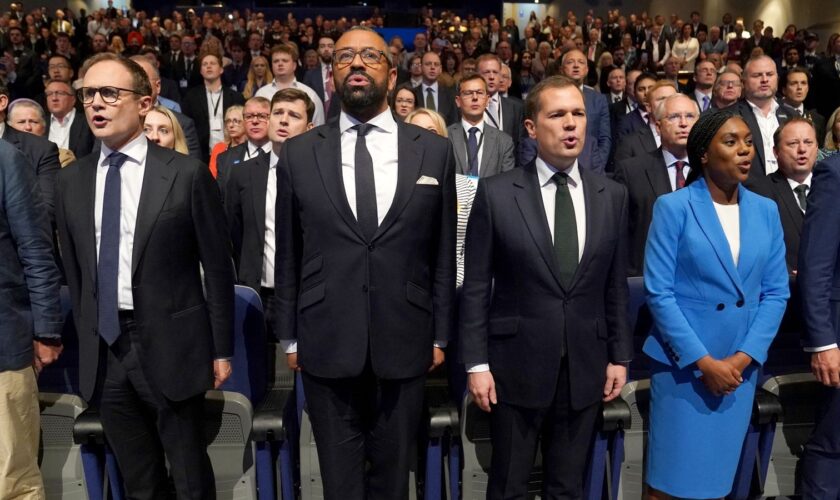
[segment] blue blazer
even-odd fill
[[[587,118],[586,137],[583,149],[580,156],[580,164],[589,165],[592,171],[603,174],[610,155],[612,142],[611,126],[609,110],[609,105],[605,96],[600,94],[590,87],[584,85],[583,90],[585,107]]]
[[[820,162],[814,170],[812,180],[800,243],[797,281],[800,288],[802,311],[806,329],[803,345],[807,348],[824,347],[838,342],[838,321],[840,310],[840,235],[840,213],[837,206],[837,200],[840,195],[840,155],[833,155]]]
[[[691,365],[707,354],[719,360],[741,350],[761,365],[766,359],[768,349],[776,334],[785,309],[789,293],[783,234],[777,208],[774,203],[739,186],[740,228],[740,252],[738,265],[734,263],[729,246],[716,212],[705,179],[699,179],[685,188],[658,198],[646,245],[644,278],[648,304],[654,320],[654,326],[643,347],[644,352],[657,361],[681,369]]]

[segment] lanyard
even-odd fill
[[[211,105],[212,103],[213,105],[213,113],[212,117],[217,118],[219,105],[222,99],[222,93],[221,89],[219,92],[219,96],[216,100],[215,104],[213,104],[213,95],[212,97],[213,92],[208,90],[209,97]]]

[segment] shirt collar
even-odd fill
[[[560,170],[550,165],[538,156],[536,159],[536,167],[540,186],[543,187],[551,181],[554,174],[558,172],[562,172],[567,174],[573,186],[577,186],[581,185],[581,178],[577,160],[576,159],[572,166],[565,170]]]
[[[370,120],[367,123],[374,126],[376,128],[387,133],[397,133],[397,125],[389,108],[387,109]],[[342,134],[356,125],[363,123],[342,110],[340,114],[339,123],[340,132]]]
[[[757,106],[747,99],[746,101],[751,108],[753,112],[758,114],[763,118],[768,118],[771,116],[775,116],[777,109],[778,111],[779,105],[778,103],[774,98],[771,102],[771,106],[770,113],[765,117],[762,110]]]
[[[663,147],[662,150],[664,160],[667,167],[669,168],[674,165],[677,161],[683,161],[687,165],[689,164],[687,156],[680,158],[678,158],[669,151]]]
[[[483,134],[484,128],[484,122],[483,118],[478,124],[472,124],[463,119],[462,118],[461,122],[463,129],[465,133],[468,133],[470,129],[471,128],[475,127],[479,129],[479,133]]]
[[[809,190],[811,186],[812,173],[809,173],[805,180],[801,183],[799,183],[796,181],[788,177],[786,177],[786,179],[792,189],[794,189],[800,185],[803,185],[808,186]]]
[[[76,112],[76,108],[72,108],[65,116],[63,120],[58,120],[55,116],[51,114],[51,121],[60,125],[61,126],[65,126],[71,123],[74,117]]]
[[[426,93],[428,88],[432,89],[434,93],[438,93],[438,82],[436,81],[429,85],[425,83],[422,84],[423,88],[423,93],[425,94]]]
[[[249,140],[248,139],[247,144],[249,156],[253,157],[258,154],[258,150],[262,150],[262,151],[267,153],[271,151],[271,142],[269,141],[262,145],[263,146],[258,146]]]
[[[148,142],[145,134],[141,132],[138,136],[130,141],[122,147],[119,151],[127,156],[129,160],[140,165],[145,163],[148,150]],[[114,151],[102,142],[99,163],[100,166],[108,166],[107,158]]]

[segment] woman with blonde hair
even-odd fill
[[[166,148],[173,149],[178,152],[188,156],[189,152],[184,132],[175,116],[169,108],[161,105],[156,105],[146,116],[144,122],[144,132],[148,140]]]
[[[837,108],[831,115],[827,122],[826,129],[827,129],[823,147],[819,149],[817,159],[817,161],[821,161],[826,158],[840,151],[840,108]]]
[[[113,53],[118,54],[122,54],[125,49],[125,45],[122,39],[119,35],[115,35],[112,39],[111,43],[108,50]]]
[[[435,111],[424,108],[417,108],[405,117],[405,122],[411,124],[418,126],[444,137],[448,137],[447,129],[444,118]]]
[[[224,140],[214,145],[212,149],[209,164],[209,168],[215,179],[218,173],[217,166],[217,159],[219,155],[228,149],[243,143],[247,140],[243,113],[245,108],[241,105],[233,105],[228,108],[224,116]]]
[[[260,56],[252,58],[247,77],[247,80],[242,93],[246,100],[254,96],[258,89],[270,82],[272,78],[270,76],[268,61],[265,57]]]

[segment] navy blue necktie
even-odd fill
[[[354,126],[357,131],[357,137],[355,147],[355,163],[354,168],[355,172],[357,221],[366,239],[370,241],[373,237],[378,227],[377,203],[372,158],[366,145],[366,135],[374,126],[365,123]]]
[[[98,318],[98,328],[99,334],[108,345],[112,345],[120,335],[120,328],[118,314],[118,282],[121,205],[121,180],[120,169],[128,157],[121,152],[113,152],[108,157],[109,166],[106,178],[102,206],[102,210],[97,280]]]
[[[477,133],[480,130],[476,127],[471,127],[469,130],[469,136],[467,146],[469,169],[469,175],[471,176],[478,177],[479,173],[478,168],[478,148]]]

